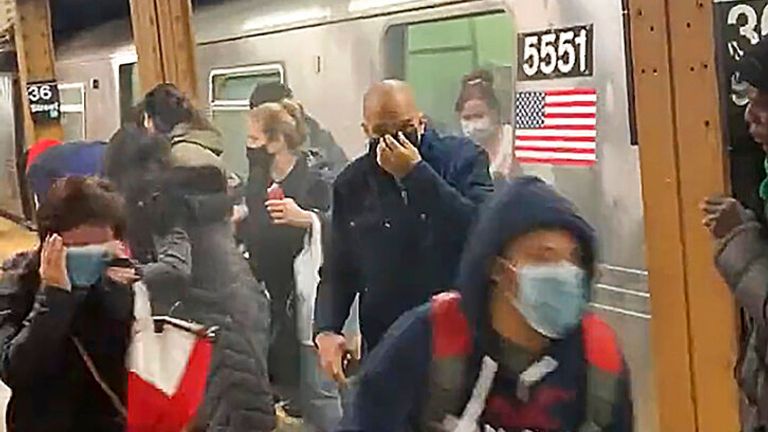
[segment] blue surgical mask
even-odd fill
[[[562,339],[580,323],[582,315],[587,305],[587,291],[588,287],[586,271],[566,261],[556,264],[534,265],[521,266],[517,270],[518,291],[517,297],[513,299],[515,306],[531,327],[543,335],[551,339]]]
[[[88,287],[93,285],[99,281],[106,269],[108,260],[108,253],[105,245],[90,245],[88,246],[66,247],[66,264],[69,280],[73,286],[84,287]]]

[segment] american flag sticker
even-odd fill
[[[516,117],[515,144],[515,154],[517,162],[575,166],[593,166],[597,160],[596,144],[597,128],[597,93],[595,89],[587,88],[517,92],[515,108]]]

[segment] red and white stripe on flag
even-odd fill
[[[597,134],[597,91],[591,88],[575,88],[567,89],[517,92],[515,107],[515,156],[519,163],[536,163],[556,165],[591,166],[597,162],[596,140]]]

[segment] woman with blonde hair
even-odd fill
[[[240,225],[240,234],[248,252],[254,273],[259,280],[265,283],[272,300],[272,339],[270,347],[269,364],[273,390],[280,406],[291,417],[304,417],[306,422],[322,431],[331,430],[340,417],[340,404],[332,382],[324,386],[318,382],[317,363],[311,338],[311,309],[314,304],[317,268],[305,268],[319,265],[296,260],[311,244],[320,249],[322,225],[331,203],[330,185],[316,168],[309,167],[306,154],[299,150],[306,139],[307,131],[302,107],[292,101],[284,100],[277,103],[265,103],[251,110],[249,116],[250,127],[247,148],[249,163],[249,177],[246,189],[246,199],[249,215]],[[322,250],[318,250],[312,255],[317,256]]]

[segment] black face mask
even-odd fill
[[[249,161],[249,165],[252,167],[266,168],[270,167],[273,160],[275,156],[268,152],[264,146],[257,148],[246,148],[246,154]]]
[[[405,138],[415,147],[420,147],[422,138],[422,134],[420,134],[417,128],[413,127],[405,130],[399,131],[391,135],[399,142],[399,134],[402,133]],[[381,138],[379,137],[369,139],[369,147],[371,151],[375,150],[378,145]]]
[[[420,146],[422,137],[417,128],[413,127],[401,132],[408,141],[414,146],[418,148]]]

